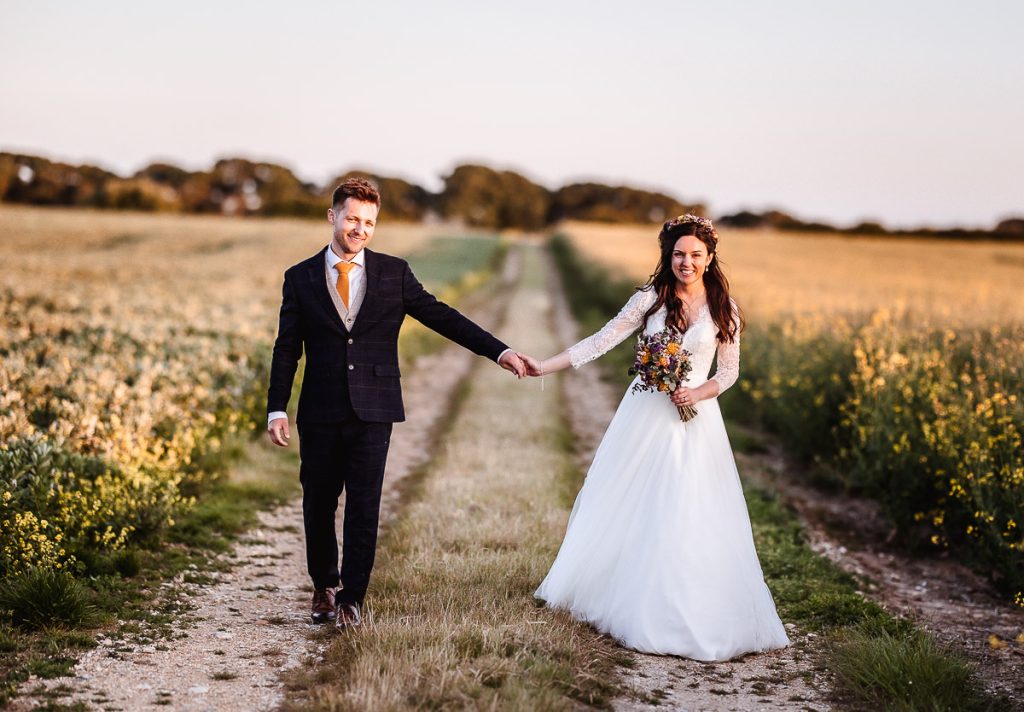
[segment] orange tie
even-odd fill
[[[349,273],[356,264],[352,262],[345,262],[343,261],[336,264],[335,266],[339,274],[336,287],[340,297],[347,310],[349,306]]]

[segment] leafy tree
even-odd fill
[[[1024,217],[1017,217],[1002,220],[995,227],[994,232],[998,235],[1005,238],[1024,239]]]
[[[322,192],[322,202],[324,211],[336,186],[348,178],[357,177],[365,178],[376,185],[381,195],[382,202],[381,213],[388,220],[415,222],[423,220],[434,207],[436,202],[435,196],[422,187],[399,178],[382,176],[369,171],[351,170],[326,184]]]
[[[624,186],[612,186],[593,182],[569,184],[554,192],[549,219],[550,223],[568,219],[620,223],[659,223],[685,212],[704,213],[704,206],[699,204],[687,205],[668,195]]]
[[[547,189],[512,171],[498,171],[482,165],[459,165],[445,179],[445,186],[440,198],[441,213],[447,218],[464,220],[469,225],[494,229],[514,228],[526,230],[537,230],[546,227],[551,198]]]
[[[176,190],[180,190],[183,185],[188,181],[192,174],[188,171],[172,164],[162,163],[152,163],[144,168],[136,172],[133,177],[138,178],[145,178],[159,184],[168,186]]]
[[[11,172],[5,180],[7,184],[3,197],[4,201],[48,205],[95,205],[102,201],[102,192],[105,181],[118,176],[108,171],[91,165],[76,166],[33,156],[4,153],[5,163]]]

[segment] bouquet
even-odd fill
[[[691,353],[682,348],[680,342],[681,334],[677,329],[668,328],[651,335],[639,333],[634,364],[628,371],[628,375],[640,375],[640,381],[633,386],[633,392],[644,391],[655,391],[671,393],[685,380],[692,368],[690,361]],[[677,406],[681,421],[689,421],[698,414],[694,406]]]

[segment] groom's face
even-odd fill
[[[371,240],[373,236],[379,209],[374,203],[357,200],[353,198],[346,198],[342,204],[336,206],[328,211],[328,218],[333,227],[333,237],[335,249],[347,258],[351,258],[366,246]]]

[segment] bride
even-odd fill
[[[538,376],[587,363],[603,354],[641,327],[650,335],[674,326],[693,367],[687,379],[668,398],[664,393],[628,390],[609,425],[573,507],[561,549],[535,596],[553,608],[562,608],[635,651],[683,656],[703,661],[723,661],[746,653],[785,647],[789,642],[763,575],[754,546],[749,517],[717,399],[738,377],[740,316],[716,257],[717,235],[710,220],[687,214],[665,223],[659,235],[661,258],[652,277],[600,331],[541,363],[526,356],[530,375]],[[676,406],[693,406],[698,415],[682,423]],[[707,377],[717,352],[715,375]]]

